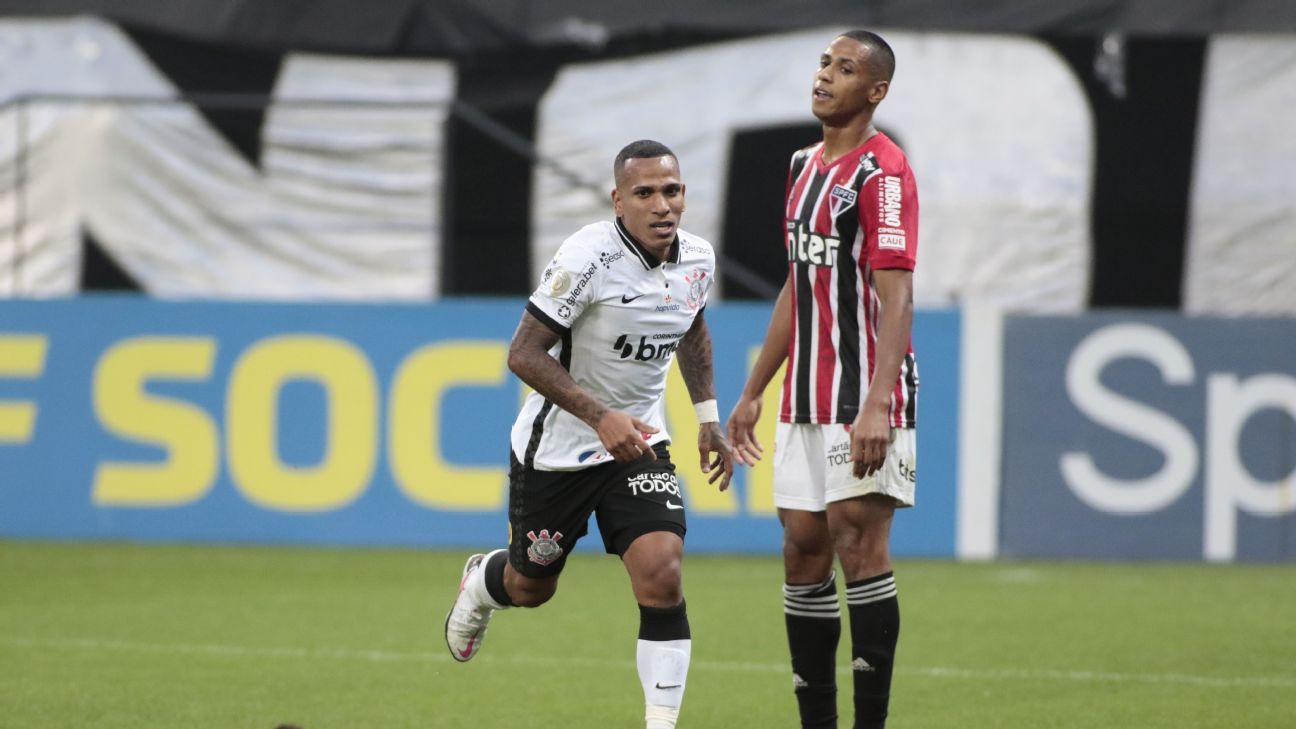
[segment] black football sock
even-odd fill
[[[892,571],[884,574],[847,584],[847,601],[851,627],[852,661],[851,665],[854,682],[855,729],[883,729],[886,722],[896,646],[900,627],[900,618],[895,580]]]
[[[783,585],[785,621],[792,662],[794,688],[803,729],[836,729],[837,723],[835,660],[841,630],[840,607],[833,573],[822,583],[803,585]]]

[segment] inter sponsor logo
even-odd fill
[[[831,236],[822,236],[818,234],[809,232],[805,224],[798,222],[794,227],[789,223],[788,255],[790,261],[805,263],[818,266],[833,267],[840,242],[839,238]]]

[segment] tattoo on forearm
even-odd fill
[[[693,402],[699,402],[715,398],[713,380],[712,347],[709,331],[703,318],[699,315],[681,341],[677,352],[681,373]]]
[[[558,341],[557,335],[533,317],[528,315],[523,317],[510,346],[508,362],[510,369],[529,386],[561,408],[594,427],[608,408],[583,390],[560,363],[548,354],[548,350]]]

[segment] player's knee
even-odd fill
[[[506,576],[506,589],[513,604],[519,607],[533,608],[542,605],[551,599],[556,592],[557,586],[557,579],[532,579],[515,574]]]
[[[784,533],[783,552],[785,563],[801,563],[831,561],[833,550],[833,544],[826,533],[810,533],[803,531],[786,530]]]
[[[850,564],[853,568],[850,572],[880,573],[889,568],[889,548],[886,536],[879,534],[872,530],[859,528],[854,525],[847,525],[834,530],[833,537],[835,551],[842,559],[844,564]]]
[[[653,607],[672,607],[679,604],[683,598],[681,562],[678,558],[661,559],[646,573],[641,576],[639,593],[636,597],[641,604]]]
[[[531,608],[537,607],[549,601],[556,592],[556,585],[544,586],[519,589],[516,594],[511,589],[509,595],[515,605],[520,607]]]
[[[827,540],[799,541],[784,539],[784,555],[785,579],[791,584],[804,584],[823,581],[831,572],[834,554],[831,541]]]

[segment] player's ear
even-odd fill
[[[611,199],[613,203],[616,216],[621,218],[623,214],[620,195],[618,189],[614,187],[611,191]]]
[[[889,81],[882,80],[874,83],[869,92],[869,100],[872,105],[877,105],[885,98],[889,90]]]

